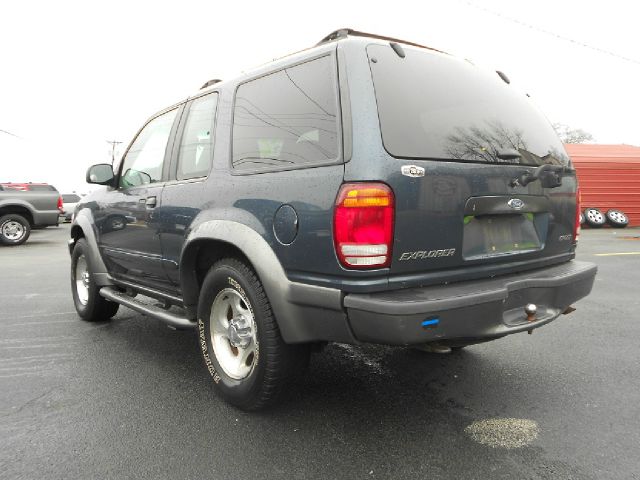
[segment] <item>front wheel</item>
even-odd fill
[[[93,279],[91,270],[87,259],[88,251],[88,245],[84,239],[80,239],[76,243],[73,250],[71,262],[71,289],[75,307],[78,314],[81,318],[87,321],[104,321],[109,319],[117,313],[119,304],[108,301],[99,294],[99,288]]]
[[[251,268],[237,259],[228,258],[219,261],[210,269],[204,280],[200,294],[198,309],[199,342],[205,365],[212,377],[217,394],[230,404],[247,411],[258,410],[275,402],[283,388],[294,373],[306,365],[310,352],[306,345],[287,345],[282,339],[268,299],[260,281]]]
[[[0,243],[9,246],[15,246],[23,244],[30,237],[31,228],[28,220],[21,215],[15,214],[8,214],[0,217]]]

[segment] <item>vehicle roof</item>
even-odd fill
[[[145,123],[145,124],[154,118],[187,102],[192,99],[212,92],[219,91],[229,88],[235,88],[238,84],[283,68],[289,65],[330,52],[336,49],[339,44],[359,44],[364,48],[370,44],[384,44],[397,43],[409,46],[421,48],[442,54],[447,53],[431,47],[404,40],[345,28],[332,32],[315,45],[305,49],[274,59],[263,64],[245,71],[238,75],[226,80],[221,80],[209,86],[200,89],[188,97],[162,109],[153,114]]]
[[[47,183],[31,182],[0,182],[0,185],[9,186],[19,186],[38,185],[51,185]]]
[[[57,189],[52,185],[47,183],[31,182],[25,182],[21,183],[17,182],[0,182],[0,186],[10,189],[22,191],[29,191],[33,189],[33,187],[48,187],[48,190],[57,191]]]
[[[239,75],[228,80],[224,80],[202,89],[190,96],[189,99],[209,92],[218,90],[231,84],[236,85],[250,79],[272,71],[277,70],[287,65],[301,61],[307,58],[316,56],[336,49],[337,45],[344,43],[359,44],[365,47],[370,44],[382,44],[397,43],[429,50],[440,53],[447,53],[434,48],[412,42],[370,33],[362,32],[351,29],[340,29],[331,33],[321,40],[318,44],[303,50],[295,52],[273,60],[246,71]]]

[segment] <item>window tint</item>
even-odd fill
[[[77,203],[79,200],[80,202],[80,197],[78,195],[74,194],[63,194],[62,197],[64,203]]]
[[[367,48],[373,78],[384,147],[393,156],[411,158],[450,159],[460,161],[538,165],[545,163],[567,164],[569,160],[559,139],[548,121],[529,100],[526,96],[501,80],[497,74],[483,71],[464,60],[409,47],[405,48],[406,58],[400,58],[389,46],[371,45]],[[497,154],[501,149],[517,150],[521,157],[517,159],[500,159]]]
[[[157,117],[148,123],[139,134],[129,149],[124,159],[120,181],[120,187],[124,188],[157,182],[162,179],[162,170],[167,143],[176,114],[177,110],[175,109]]]
[[[233,168],[237,170],[253,170],[316,164],[338,159],[337,101],[335,91],[335,78],[334,65],[331,57],[327,56],[276,72],[241,85],[237,90],[234,111],[233,138]]]
[[[180,180],[207,176],[210,172],[213,150],[213,132],[214,120],[217,102],[217,94],[211,94],[194,100],[189,109],[186,123],[179,147],[177,179]]]

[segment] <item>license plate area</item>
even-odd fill
[[[512,214],[495,214],[471,216],[464,216],[463,243],[462,255],[465,260],[472,260],[535,252],[543,249],[548,223],[548,213],[516,213]]]

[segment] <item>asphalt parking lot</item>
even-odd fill
[[[0,476],[4,479],[68,479],[155,478],[188,479],[345,478],[640,479],[640,320],[640,229],[587,231],[582,234],[577,258],[598,263],[599,272],[592,295],[576,304],[578,310],[529,335],[521,334],[447,355],[429,354],[407,349],[365,346],[330,345],[322,354],[314,354],[307,375],[292,387],[279,407],[259,414],[241,413],[217,399],[209,386],[210,378],[201,363],[194,332],[175,331],[122,307],[111,323],[90,324],[80,321],[74,312],[68,279],[67,226],[35,231],[24,246],[0,249]]]

